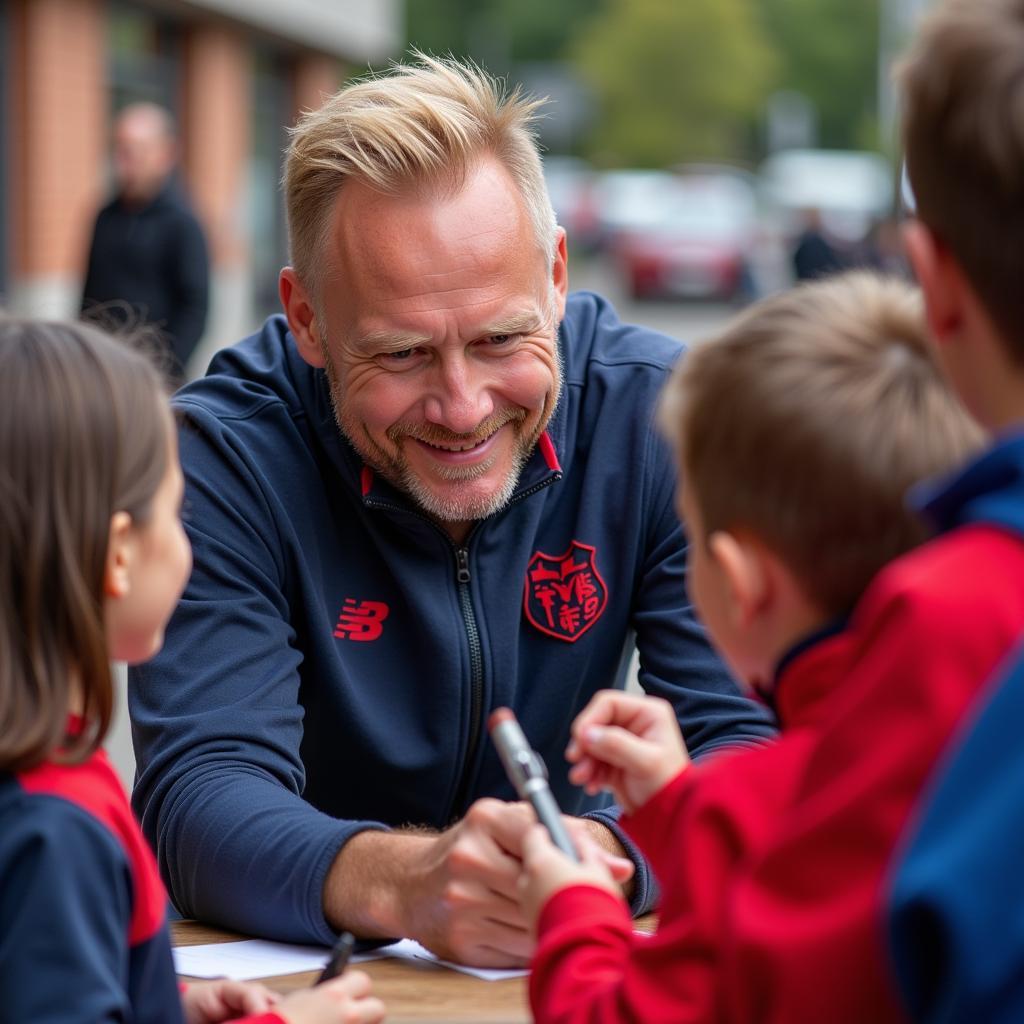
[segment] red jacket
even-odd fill
[[[879,575],[857,608],[847,636],[805,653],[784,670],[777,690],[785,733],[773,748],[719,758],[680,777],[625,824],[651,859],[663,887],[662,922],[654,940],[634,937],[623,907],[609,895],[582,886],[554,895],[542,912],[530,998],[538,1021],[667,1021],[880,1022],[905,1019],[887,935],[888,876],[898,868],[902,841],[926,803],[937,767],[983,701],[989,681],[1024,630],[1024,531],[989,513],[1000,490],[1014,492],[1000,507],[1024,508],[1021,482],[985,463],[949,489],[960,508],[943,511],[952,532],[895,562]],[[823,669],[821,701],[805,689],[813,661],[830,652],[836,659]]]
[[[764,748],[724,752],[686,770],[622,824],[647,856],[663,888],[658,932],[651,937],[635,933],[626,903],[599,889],[580,885],[556,894],[544,907],[539,924],[540,939],[530,983],[531,1002],[537,1022],[673,1022],[716,1019],[720,1015],[718,973],[724,904],[730,881],[752,851],[763,846],[782,807],[791,800],[807,759],[824,698],[848,666],[850,654],[849,634],[840,633],[815,644],[789,663],[782,674],[779,696],[788,731],[784,741]]]

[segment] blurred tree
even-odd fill
[[[438,54],[450,52],[457,56],[469,56],[487,64],[495,73],[505,73],[511,68],[493,63],[494,59],[507,62],[530,62],[554,60],[560,57],[572,33],[601,6],[605,0],[464,0],[406,0],[407,44]]]
[[[877,76],[880,0],[759,0],[764,30],[780,55],[778,87],[800,91],[812,101],[817,113],[820,146],[840,148],[874,148],[878,146],[877,105],[878,80]]]
[[[597,97],[598,112],[590,147],[592,157],[599,163],[662,166],[689,159],[734,158],[752,155],[753,126],[762,110],[764,97],[773,79],[775,57],[765,37],[752,0],[608,0],[603,10],[582,27],[570,49],[570,57]]]

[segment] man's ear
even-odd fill
[[[561,322],[564,317],[568,287],[566,231],[560,226],[557,230],[556,246],[553,260],[552,281],[556,296],[557,321]]]
[[[902,230],[906,250],[924,297],[928,324],[935,341],[941,343],[959,331],[964,318],[964,278],[949,250],[924,223],[915,220],[903,225]]]
[[[281,271],[279,277],[279,296],[292,334],[296,341],[300,355],[311,367],[323,368],[325,363],[321,341],[321,327],[317,323],[314,307],[306,290],[292,267],[286,266]]]
[[[135,537],[132,531],[132,520],[128,513],[120,511],[112,515],[108,537],[107,556],[104,571],[103,590],[106,597],[113,599],[120,599],[129,595],[131,588],[131,569],[134,556]]]
[[[764,604],[770,588],[770,574],[759,545],[747,542],[726,531],[715,531],[708,539],[709,553],[723,574],[728,590],[734,622],[738,627],[748,627]]]

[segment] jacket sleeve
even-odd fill
[[[1024,1020],[1024,875],[1024,828],[1021,824],[1021,809],[1024,804],[1024,751],[1020,739],[1024,723],[1024,656],[1019,655],[1015,666],[1003,679],[943,771],[891,877],[889,900],[889,931],[897,977],[912,1019],[930,1024],[946,1021],[983,1021],[1001,1024]]]
[[[624,824],[660,872],[664,898],[657,932],[651,936],[635,934],[624,904],[604,891],[583,885],[560,891],[543,907],[530,984],[531,1005],[537,1021],[564,1024],[601,1024],[628,1021],[673,1024],[718,1020],[720,977],[716,969],[717,950],[724,938],[721,923],[735,864],[746,853],[731,807],[724,805],[714,780],[700,779],[698,770],[690,769],[668,784]],[[729,786],[726,794],[744,800],[742,792]]]
[[[897,563],[878,577],[853,616],[861,652],[816,735],[793,805],[779,816],[770,842],[736,884],[731,907],[732,951],[726,966],[737,1019],[758,1015],[765,1020],[885,1021],[903,1019],[887,935],[886,884],[905,830],[959,719],[982,680],[988,677],[1006,650],[1007,628],[1019,629],[1020,590],[1008,600],[1008,587],[996,592],[1001,605],[993,607],[992,577],[984,560],[974,560],[975,578],[966,578],[955,561],[925,574],[916,560],[902,583]],[[977,878],[959,878],[954,884],[974,886],[965,898],[977,905]]]
[[[128,690],[138,771],[132,801],[176,906],[182,913],[247,933],[291,941],[332,944],[335,937],[323,914],[322,888],[332,862],[347,838],[377,823],[337,820],[320,812],[302,798],[306,778],[300,752],[303,735],[303,710],[299,697],[300,652],[285,593],[286,563],[274,517],[252,469],[228,436],[212,437],[216,423],[203,432],[190,421],[180,430],[182,460],[186,473],[186,525],[193,547],[195,570],[167,630],[164,648],[155,659],[130,671]]]
[[[209,261],[206,241],[200,224],[190,211],[184,210],[174,238],[173,273],[175,297],[167,329],[173,341],[175,355],[184,369],[200,340],[206,323],[209,298]]]
[[[103,1024],[136,1019],[129,995],[128,923],[132,913],[132,884],[128,863],[113,837],[82,811],[57,799],[35,798],[30,808],[5,826],[0,841],[0,993],[4,994],[0,1018],[37,1024]],[[172,1008],[167,1020],[177,1019],[177,1012]],[[171,999],[177,1000],[172,986]]]

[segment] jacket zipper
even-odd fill
[[[482,649],[470,592],[469,548],[456,545],[449,535],[431,518],[418,510],[367,496],[363,498],[365,506],[411,514],[429,523],[442,534],[454,550],[456,562],[456,578],[460,606],[469,644],[471,667],[469,738],[461,776],[448,822],[454,823],[464,812],[471,784],[473,763],[478,751],[483,725],[483,668]],[[552,476],[533,485],[513,498],[509,504],[515,504],[561,479],[563,473],[557,472]]]
[[[449,819],[452,823],[462,814],[467,798],[482,731],[483,704],[483,661],[479,632],[472,604],[470,589],[471,575],[469,567],[469,553],[467,547],[455,548],[456,563],[456,577],[463,620],[469,644],[471,671],[469,721],[469,736],[462,774],[456,793]]]

